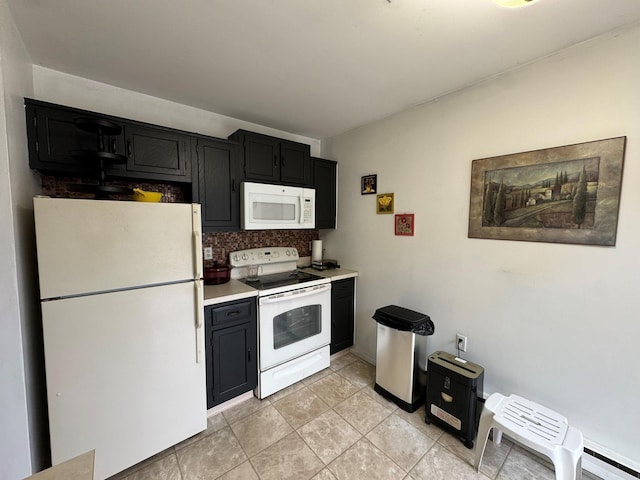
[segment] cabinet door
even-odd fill
[[[212,337],[213,365],[213,404],[216,405],[235,397],[254,388],[257,384],[256,341],[255,324],[248,322],[236,326],[213,331]]]
[[[98,149],[98,138],[96,134],[79,129],[73,122],[78,118],[102,118],[84,111],[67,108],[53,108],[26,99],[26,115],[29,152],[29,167],[44,173],[94,176],[98,174],[98,163],[85,159],[72,156],[72,152],[84,150],[89,151]],[[104,136],[103,149],[112,153],[124,154],[124,144],[123,135],[117,136]]]
[[[310,146],[308,145],[262,134],[243,130],[237,130],[228,139],[239,142],[243,146],[244,158],[244,179],[264,183],[288,184],[311,187],[313,183],[313,168],[310,155]]]
[[[195,201],[202,204],[202,223],[204,231],[227,230],[239,230],[240,222],[239,212],[240,196],[239,180],[241,167],[239,146],[233,143],[211,139],[198,139],[197,151],[198,179],[198,193]]]
[[[126,124],[124,131],[126,144],[127,166],[126,170],[130,174],[134,173],[143,178],[151,177],[176,181],[189,181],[191,177],[189,139],[187,135],[172,131],[133,124]]]
[[[243,148],[244,146],[244,159],[245,163],[244,174],[245,178],[249,180],[267,183],[279,182],[280,178],[280,146],[278,140],[269,137],[248,135],[244,136]]]
[[[314,186],[316,190],[316,228],[322,229],[323,228],[334,229],[336,222],[336,178],[337,164],[335,161],[313,158],[314,170]]]
[[[338,352],[353,345],[354,319],[354,296],[355,282],[353,278],[336,281],[332,283],[332,304],[331,308],[332,316],[331,344],[330,349],[331,354]]]
[[[212,407],[253,389],[257,384],[257,333],[255,299],[230,302],[205,307],[206,362],[207,408]]]
[[[294,142],[282,141],[280,145],[280,179],[283,183],[304,186],[312,186],[313,182],[313,172],[309,145],[306,145]]]

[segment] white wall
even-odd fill
[[[238,128],[310,144],[313,157],[319,155],[320,147],[320,140],[301,136],[240,120],[128,90],[34,65],[33,70],[35,98],[39,100],[112,115],[225,139]]]
[[[47,456],[47,435],[42,430],[45,416],[42,360],[41,329],[35,283],[35,251],[33,245],[32,196],[38,189],[37,177],[28,169],[23,96],[33,94],[30,61],[5,2],[1,0],[0,5],[0,303],[0,383],[2,391],[0,398],[0,478],[22,478],[41,468]]]
[[[359,270],[356,339],[356,348],[364,357],[375,361],[375,322],[370,318],[376,309],[391,303],[429,314],[435,324],[435,335],[429,339],[429,351],[446,350],[453,353],[455,332],[468,335],[468,359],[485,367],[485,392],[516,392],[564,413],[571,423],[582,430],[590,447],[611,455],[637,470],[640,465],[640,408],[640,368],[637,345],[640,334],[640,252],[640,58],[636,52],[640,41],[640,28],[636,27],[600,38],[384,120],[323,142],[323,156],[339,161],[339,229],[323,233],[327,257],[338,258],[344,266]],[[472,239],[467,238],[471,163],[473,159],[622,136],[628,136],[616,247],[604,247]],[[361,175],[378,174],[378,193],[395,192],[395,213],[416,213],[415,237],[394,237],[393,216],[375,214],[375,195],[359,195]]]

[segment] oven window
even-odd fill
[[[292,309],[273,318],[274,344],[274,349],[278,349],[321,333],[321,305],[308,305]]]

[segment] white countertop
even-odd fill
[[[314,269],[311,267],[308,267],[301,270],[303,271],[312,274],[331,279],[331,281],[335,281],[359,276],[357,271],[356,271],[345,268],[329,269],[322,270],[322,271]]]
[[[258,290],[245,284],[240,281],[232,278],[229,282],[217,285],[205,285],[204,290],[204,305],[206,306],[258,296]],[[302,269],[303,271],[323,277],[335,281],[358,276],[358,272],[344,268],[330,269],[319,271],[309,267]]]
[[[258,296],[258,290],[255,289],[235,279],[231,279],[229,282],[217,285],[204,285],[204,305],[206,306],[237,300],[254,297]]]
[[[24,480],[93,480],[94,476],[94,465],[95,451],[92,450],[69,460],[28,477]]]

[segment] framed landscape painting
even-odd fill
[[[480,238],[611,246],[615,245],[626,139],[626,136],[609,139],[475,160],[472,164],[469,222],[468,238]]]

